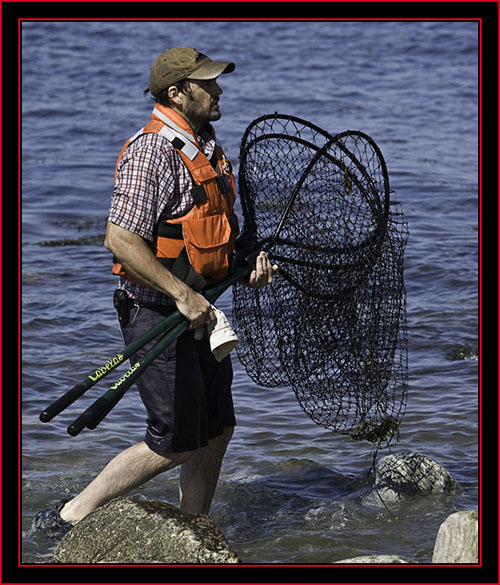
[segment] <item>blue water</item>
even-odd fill
[[[469,22],[26,22],[22,26],[22,426],[22,562],[43,563],[50,559],[54,547],[42,536],[29,532],[34,513],[55,499],[70,496],[82,489],[114,454],[143,438],[145,413],[135,391],[131,391],[96,431],[84,431],[75,439],[66,434],[66,426],[107,387],[103,384],[47,425],[40,422],[37,414],[120,348],[120,338],[111,299],[116,282],[110,272],[111,257],[102,245],[113,182],[114,163],[124,141],[147,121],[152,105],[142,94],[152,60],[168,46],[193,46],[217,59],[232,60],[238,65],[234,74],[221,77],[223,117],[215,127],[236,169],[239,144],[245,128],[254,118],[276,111],[305,118],[333,133],[357,128],[373,137],[384,153],[393,187],[405,210],[411,234],[405,257],[405,277],[408,296],[409,400],[394,453],[419,452],[438,461],[452,473],[463,488],[459,495],[415,499],[391,511],[365,506],[359,496],[364,472],[371,464],[369,445],[327,432],[303,415],[290,389],[264,389],[253,384],[235,358],[234,398],[239,425],[226,457],[211,514],[244,563],[325,563],[365,554],[398,554],[415,563],[429,563],[439,524],[453,511],[478,507],[478,105],[478,24]],[[149,498],[177,502],[176,471],[151,481],[139,491]],[[231,291],[218,304],[230,317]]]

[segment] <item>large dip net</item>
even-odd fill
[[[407,224],[401,208],[390,191],[387,169],[381,152],[372,139],[360,131],[346,131],[334,136],[310,123],[292,116],[274,114],[261,117],[250,124],[243,137],[240,152],[239,188],[245,225],[241,246],[254,240],[279,266],[279,274],[270,286],[252,289],[238,284],[234,287],[233,314],[234,326],[239,338],[238,357],[253,381],[267,387],[291,387],[301,407],[314,422],[329,430],[381,445],[397,440],[399,425],[404,414],[407,397],[407,369],[406,299],[403,275],[403,255],[408,236]]]

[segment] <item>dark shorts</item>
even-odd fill
[[[185,331],[161,354],[148,367],[138,379],[136,384],[147,411],[147,427],[145,442],[153,451],[161,455],[169,453],[195,450],[207,445],[209,440],[223,433],[224,427],[236,425],[231,390],[233,374],[231,360],[229,356],[219,363],[213,357],[206,337],[201,340],[195,340],[192,331]],[[130,321],[122,330],[125,345],[128,345],[164,318],[168,311],[162,308],[161,312],[145,306],[137,307],[131,308]],[[131,357],[131,364],[135,363],[157,342],[158,337]]]

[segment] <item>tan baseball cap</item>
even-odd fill
[[[154,95],[166,88],[184,79],[193,79],[204,80],[213,79],[224,73],[231,73],[235,68],[235,64],[231,62],[212,61],[209,57],[192,48],[179,47],[165,50],[154,62],[151,68],[149,78],[149,91]]]

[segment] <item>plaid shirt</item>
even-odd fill
[[[155,133],[148,133],[139,137],[126,149],[119,163],[110,208],[109,221],[140,236],[149,242],[153,241],[154,226],[161,220],[170,219],[182,216],[189,211],[193,204],[190,192],[193,183],[188,170],[171,144],[166,138]],[[125,289],[131,298],[147,303],[166,305],[174,304],[171,299],[152,288],[141,286],[121,276],[120,288]],[[209,160],[212,156],[215,148],[215,141],[206,130],[201,130],[197,137],[200,148]]]

